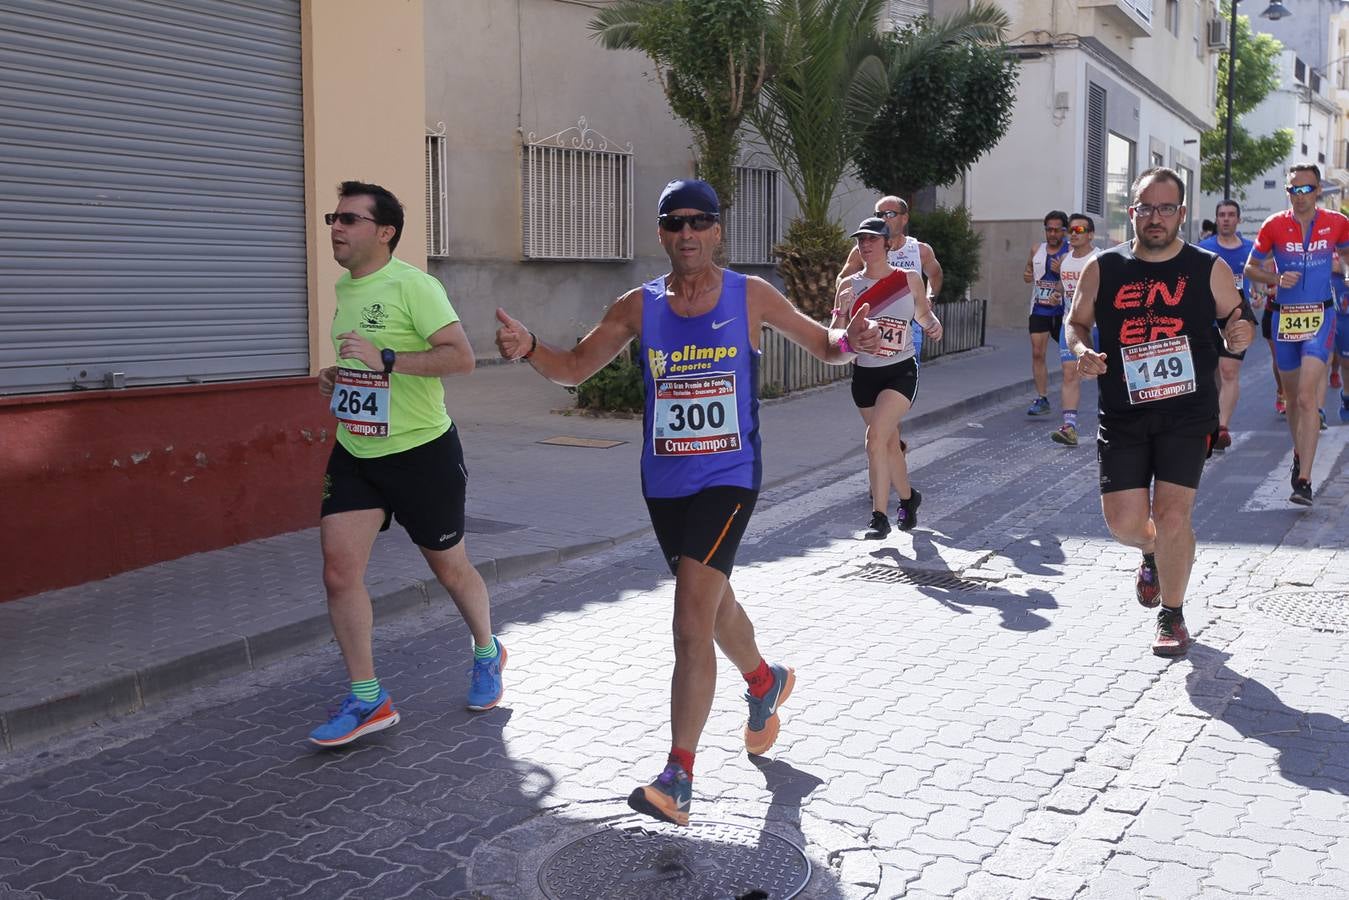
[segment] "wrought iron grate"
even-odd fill
[[[868,563],[853,576],[861,580],[892,584],[907,584],[923,586],[939,587],[944,589],[969,592],[987,590],[988,586],[982,583],[966,580],[951,572],[911,568],[878,563]]]

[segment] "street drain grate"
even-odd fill
[[[543,894],[552,900],[684,900],[688,898],[793,898],[808,884],[812,868],[802,849],[783,837],[756,828],[709,821],[694,822],[678,830],[630,821],[616,823],[568,843],[549,856],[539,871],[538,882]]]
[[[901,567],[877,563],[868,563],[853,576],[861,580],[892,584],[906,584],[935,587],[951,590],[970,592],[988,590],[988,585],[983,583],[968,581],[950,572]]]
[[[1251,604],[1254,610],[1289,624],[1322,632],[1349,633],[1349,594],[1323,591],[1275,593],[1258,598]]]

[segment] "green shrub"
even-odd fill
[[[644,407],[644,387],[640,368],[634,361],[640,351],[639,343],[634,340],[626,350],[584,382],[572,389],[576,397],[576,406],[581,409],[621,412],[641,412]]]
[[[938,301],[964,300],[967,288],[978,279],[980,267],[979,255],[982,239],[974,230],[968,210],[963,205],[954,208],[940,207],[930,213],[912,212],[909,232],[920,241],[930,244],[943,270],[943,286]]]

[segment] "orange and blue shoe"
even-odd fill
[[[500,701],[504,692],[502,673],[506,664],[507,652],[503,644],[494,635],[493,640],[498,651],[496,657],[489,659],[476,659],[470,672],[470,684],[467,700],[467,708],[472,711],[484,711],[495,707]]]
[[[748,718],[744,733],[746,750],[753,755],[761,755],[769,750],[778,736],[780,729],[778,709],[790,697],[795,681],[794,669],[781,665],[770,665],[775,682],[761,699],[748,692],[744,695],[749,707]]]
[[[373,703],[362,702],[352,694],[347,695],[338,709],[330,711],[329,721],[310,732],[309,740],[320,747],[331,748],[345,745],[365,735],[389,728],[400,721],[400,716],[387,692],[382,689],[379,696]]]
[[[691,777],[678,763],[670,762],[652,783],[635,789],[628,799],[629,806],[636,811],[659,820],[682,826],[688,826],[691,803]]]

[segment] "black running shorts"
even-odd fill
[[[376,458],[362,458],[352,455],[340,444],[334,445],[324,477],[321,516],[364,509],[382,509],[386,515],[380,530],[387,530],[394,517],[418,546],[437,551],[449,549],[463,540],[467,475],[457,428],[453,425],[444,435],[406,451]]]
[[[866,367],[854,365],[851,390],[855,405],[860,409],[868,409],[874,407],[881,392],[887,389],[893,390],[905,396],[912,404],[915,399],[918,386],[918,370],[916,357],[889,365],[880,367]]]
[[[1030,334],[1043,333],[1052,333],[1055,342],[1059,342],[1061,338],[1061,332],[1063,317],[1062,313],[1054,316],[1035,314],[1030,314],[1028,318],[1028,330]]]
[[[757,492],[746,488],[731,486],[712,486],[692,495],[675,498],[645,498],[649,513],[658,542],[672,573],[676,573],[681,558],[688,556],[730,577],[740,543],[757,500]]]
[[[1217,420],[1145,412],[1139,416],[1114,417],[1101,414],[1097,442],[1100,489],[1102,494],[1131,489],[1148,489],[1155,480],[1190,488],[1197,488],[1205,461],[1211,453],[1213,438],[1218,425]]]
[[[1273,310],[1271,305],[1267,304],[1261,316],[1261,334],[1267,340],[1273,340]]]

